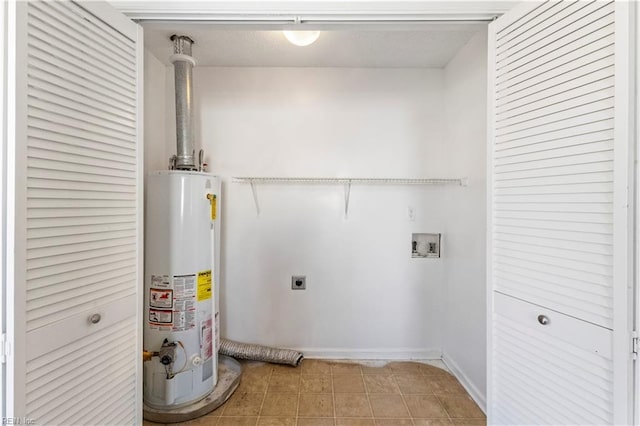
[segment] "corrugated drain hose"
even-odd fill
[[[235,358],[281,364],[286,364],[294,366],[298,366],[303,359],[303,354],[294,350],[274,348],[253,344],[240,343],[225,339],[221,339],[220,343],[219,354],[226,355]]]

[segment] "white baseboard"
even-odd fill
[[[486,397],[485,393],[480,391],[468,378],[462,371],[454,360],[445,353],[442,353],[442,360],[447,367],[463,386],[485,414],[487,413],[486,402]]]
[[[298,348],[294,350],[302,352],[305,358],[316,359],[335,359],[380,360],[438,360],[442,358],[442,351],[439,349],[411,349],[407,348],[393,349],[368,349],[364,350],[352,349],[330,348]]]

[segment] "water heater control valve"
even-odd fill
[[[176,358],[176,350],[177,344],[174,342],[169,342],[165,339],[159,352],[160,361],[163,365],[167,366],[171,366],[174,362]]]

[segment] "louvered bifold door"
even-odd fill
[[[629,373],[631,336],[627,319],[631,232],[629,203],[630,140],[626,132],[628,108],[627,87],[626,24],[628,5],[611,1],[552,1],[522,4],[491,25],[489,62],[490,86],[488,276],[490,290],[489,389],[489,421],[494,424],[599,424],[626,423],[629,419]]]
[[[17,3],[17,68],[17,103],[15,161],[15,276],[16,330],[23,329],[24,339],[16,335],[12,410],[41,425],[98,424],[134,424],[140,420],[139,368],[141,352],[138,313],[141,259],[141,164],[139,116],[140,40],[138,26],[105,4],[93,2],[30,1]]]

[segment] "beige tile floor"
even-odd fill
[[[179,425],[254,426],[379,426],[474,425],[486,425],[486,417],[456,379],[446,371],[428,364],[409,362],[393,362],[380,366],[370,366],[336,361],[304,360],[301,366],[297,368],[253,362],[243,362],[243,373],[240,386],[225,404],[208,415]],[[156,425],[145,421],[146,426]]]

